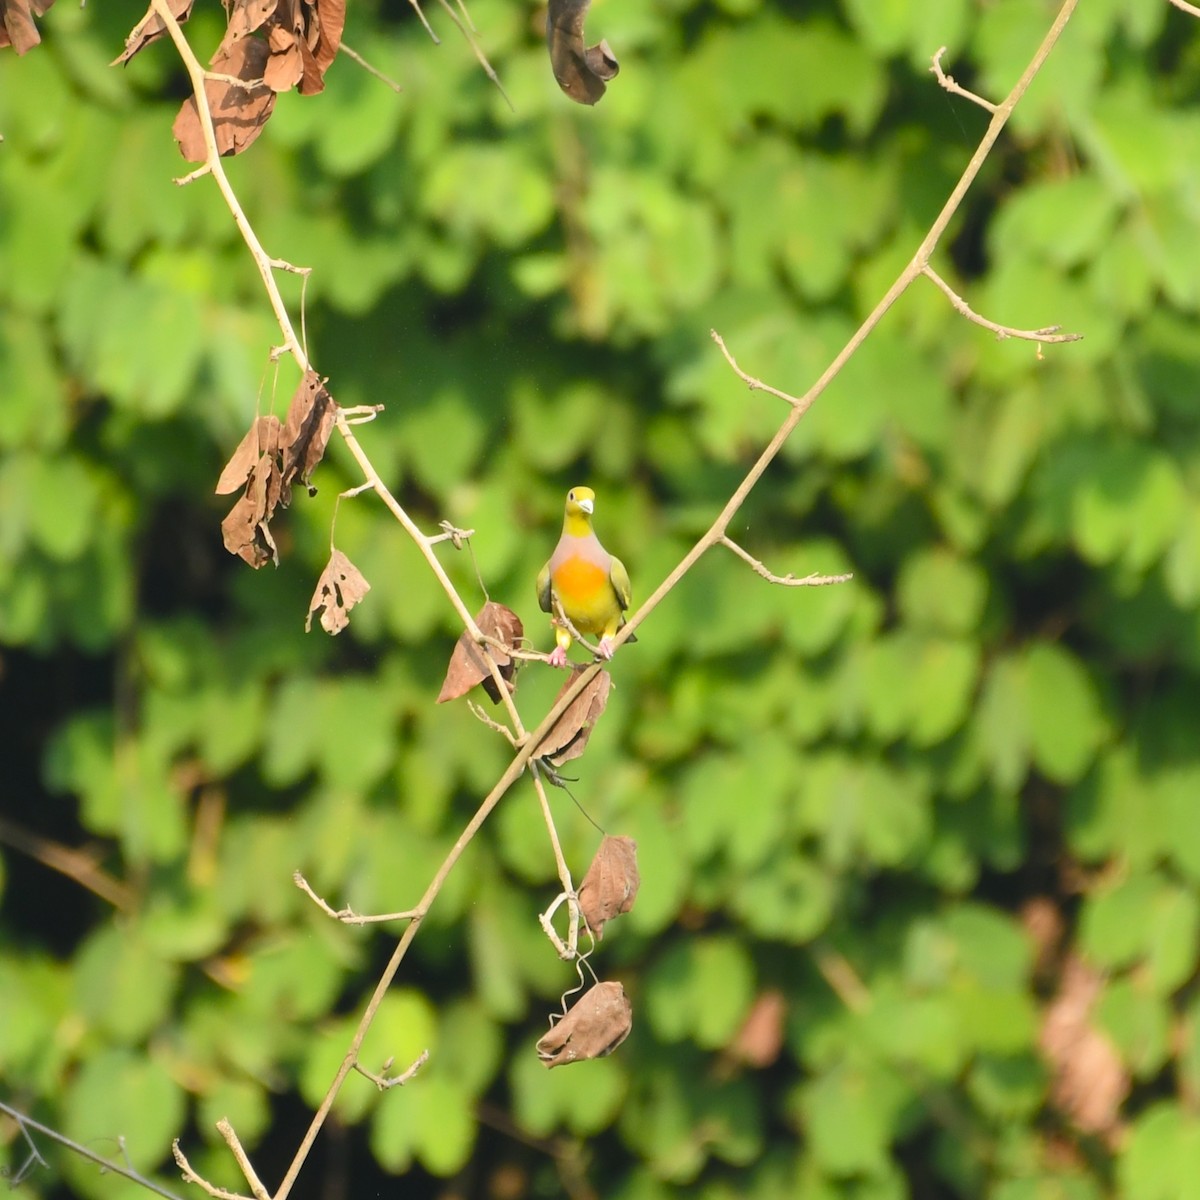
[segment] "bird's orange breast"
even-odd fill
[[[607,571],[596,564],[579,557],[572,557],[559,564],[552,572],[552,586],[570,620],[583,632],[602,631],[612,618],[614,609],[619,613]]]

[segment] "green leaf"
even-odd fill
[[[1058,645],[1042,642],[1033,644],[1024,656],[1030,742],[1033,762],[1050,779],[1063,784],[1077,782],[1092,763],[1098,750],[1108,735],[1108,726],[1094,682],[1085,667],[1073,656]]]
[[[676,944],[655,965],[646,980],[645,1002],[648,1019],[663,1038],[669,1041],[691,1040],[706,1048],[717,1049],[729,1045],[752,1001],[755,975],[752,963],[744,947],[732,938],[710,937]]]
[[[1139,1115],[1117,1161],[1117,1176],[1121,1194],[1129,1200],[1171,1200],[1178,1195],[1180,1181],[1200,1177],[1200,1123],[1175,1102],[1158,1101]]]

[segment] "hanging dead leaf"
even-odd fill
[[[620,982],[596,983],[536,1044],[538,1056],[548,1068],[605,1056],[618,1047],[628,1035],[632,1026],[632,1007]]]
[[[499,702],[501,698],[490,672],[484,652],[465,629],[456,643],[442,688],[436,702],[441,703],[460,697],[477,685],[482,685],[494,704]],[[475,617],[475,622],[481,632],[502,642],[513,649],[523,636],[523,625],[516,613],[507,607],[489,600]],[[501,676],[508,684],[510,692],[514,690],[511,681],[515,671],[515,663],[511,656],[494,646],[488,646],[489,650],[495,660]]]
[[[223,44],[230,44],[248,36],[263,26],[275,11],[277,0],[227,0],[228,24]]]
[[[0,48],[11,45],[18,55],[22,55],[41,42],[33,17],[42,15],[53,5],[53,0],[0,0]]]
[[[148,45],[162,37],[166,32],[166,27],[161,17],[151,7],[125,39],[125,49],[110,65],[124,65],[136,54]],[[193,0],[169,0],[169,9],[180,25],[185,23],[189,18],[193,5]]]
[[[263,455],[277,455],[282,426],[275,414],[268,414],[255,420],[223,469],[215,489],[217,495],[229,494],[244,486]]]
[[[237,154],[244,150],[258,137],[274,109],[275,93],[262,81],[269,54],[267,43],[253,36],[230,42],[227,36],[210,62],[213,72],[245,81],[244,85],[233,84],[224,79],[207,79],[205,87],[219,153],[223,156]],[[192,162],[205,162],[207,152],[195,98],[191,96],[182,105],[173,126],[173,134],[185,159]]]
[[[346,9],[345,0],[316,0],[315,7],[316,18],[310,27],[309,42],[315,64],[322,77],[331,64],[340,48],[344,26]]]
[[[726,1052],[733,1061],[758,1069],[769,1067],[777,1060],[783,1044],[787,1006],[783,993],[777,989],[767,989],[757,996],[739,1030]]]
[[[619,65],[606,40],[584,49],[584,24],[591,0],[549,0],[546,33],[552,69],[557,82],[567,96],[581,104],[594,105],[605,94],[607,82],[619,73]]]
[[[253,469],[244,492],[222,523],[223,540],[227,549],[257,569],[269,561],[278,562],[278,550],[269,528],[269,521],[280,500],[282,487],[275,457],[270,454],[264,454]]]
[[[294,393],[280,439],[281,471],[284,484],[289,487],[296,478],[312,492],[310,476],[323,457],[336,417],[337,405],[325,386],[325,382],[310,368]]]
[[[591,731],[606,705],[612,678],[606,670],[599,670],[559,718],[538,745],[534,755],[556,766],[580,756],[586,747]],[[555,702],[564,695],[581,671],[591,669],[586,666],[575,666],[555,698]]]
[[[1091,1023],[1091,1011],[1102,990],[1103,976],[1073,954],[1065,962],[1058,991],[1045,1012],[1038,1045],[1052,1072],[1050,1095],[1052,1103],[1081,1131],[1111,1138],[1119,1129],[1119,1110],[1132,1085],[1127,1071],[1113,1043]]]
[[[306,632],[311,630],[312,617],[320,610],[320,624],[327,633],[336,635],[349,624],[349,611],[362,600],[370,588],[370,584],[343,552],[334,548],[327,565],[321,575],[313,595],[305,625]]]
[[[626,836],[605,836],[600,845],[579,888],[578,897],[581,912],[589,928],[598,940],[602,937],[605,923],[632,908],[640,883],[636,857],[636,841]]]

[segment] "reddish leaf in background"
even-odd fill
[[[42,16],[55,0],[0,0],[0,48],[12,45],[18,55],[23,55],[42,40],[33,20],[34,16]]]
[[[557,766],[581,755],[586,747],[591,731],[606,705],[612,679],[607,671],[600,670],[562,714],[538,745],[535,755]],[[586,666],[575,666],[555,698],[556,703],[574,682],[579,672],[590,668]]]
[[[216,73],[247,81],[246,86],[235,85],[224,80],[206,79],[205,90],[211,114],[219,153],[224,156],[240,153],[256,140],[273,110],[276,95],[262,80],[269,53],[265,41],[251,37],[229,43],[228,35],[211,61],[211,68]],[[191,162],[204,162],[207,156],[196,100],[193,95],[184,102],[173,125],[173,132],[184,158]]]
[[[456,643],[442,688],[436,702],[441,703],[460,697],[477,685],[482,685],[494,704],[499,702],[501,698],[487,664],[483,650],[465,629]],[[504,606],[489,600],[475,617],[475,623],[483,633],[514,648],[523,636],[523,625],[516,613]],[[488,646],[502,677],[508,684],[510,692],[514,690],[510,682],[514,674],[515,666],[513,659],[495,646]]]
[[[148,45],[165,35],[166,28],[160,16],[151,8],[125,39],[125,50],[110,65],[124,65],[136,54]],[[169,0],[169,7],[172,14],[181,25],[189,19],[194,0]]]
[[[370,588],[369,583],[342,551],[334,549],[330,559],[319,580],[311,601],[305,624],[306,633],[311,630],[312,617],[321,609],[320,624],[327,633],[336,635],[349,624],[349,611],[361,601]]]
[[[598,940],[602,938],[604,925],[610,920],[632,908],[641,881],[636,860],[636,841],[626,836],[605,836],[579,888],[578,897],[581,912],[589,928]]]
[[[771,1066],[777,1059],[781,1051],[784,1039],[787,1003],[783,993],[777,989],[768,989],[757,996],[739,1031],[728,1048],[730,1058],[751,1067],[761,1069]]]
[[[621,984],[616,982],[601,982],[593,986],[536,1045],[539,1057],[548,1068],[605,1056],[610,1053],[625,1040],[632,1027],[632,1008]]]

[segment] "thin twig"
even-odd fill
[[[955,310],[970,321],[994,333],[999,340],[1014,338],[1048,344],[1059,344],[1082,340],[1083,335],[1076,333],[1061,333],[1061,325],[1055,325],[1036,330],[1022,330],[996,323],[974,312],[970,307],[933,268],[926,263],[921,272],[928,278],[947,296]]]
[[[485,712],[479,704],[468,698],[467,703],[469,709],[476,718],[488,728],[504,736],[511,746],[517,748],[518,740],[509,728],[501,723],[496,721]]]
[[[342,41],[339,47],[339,52],[344,54],[373,76],[397,93],[402,93],[403,89],[401,85],[368,62],[363,56],[349,46],[346,42]]]
[[[1173,5],[1182,11],[1194,17],[1200,18],[1200,8],[1187,2],[1187,0],[1169,0]]]
[[[823,586],[846,582],[854,578],[852,573],[829,575],[811,573],[804,577],[795,577],[792,573],[782,576],[773,573],[729,537],[722,534],[719,540],[720,544],[724,545],[745,561],[759,575],[770,583],[790,587],[813,586]]]
[[[438,0],[470,46],[484,71],[500,93],[511,111],[516,112],[515,107],[510,99],[499,78],[477,41],[472,31],[461,21],[448,0]]]
[[[135,905],[135,893],[129,887],[103,870],[87,851],[69,847],[31,832],[4,818],[0,818],[0,842],[8,845],[67,877],[106,901],[121,911],[127,911]]]
[[[179,1140],[175,1139],[172,1143],[172,1153],[181,1172],[183,1180],[199,1187],[214,1200],[253,1200],[240,1193],[232,1192],[214,1185],[194,1170],[179,1144]]]
[[[937,50],[932,59],[932,65],[930,69],[935,75],[940,85],[947,91],[965,98],[994,114],[997,107],[989,101],[975,93],[959,85],[953,77],[945,73],[941,65],[941,59],[948,49],[945,45]]]
[[[293,874],[293,882],[328,916],[348,925],[364,925],[412,919],[418,915],[417,909],[384,914],[359,914],[349,907],[336,910],[314,891],[302,873],[297,869]]]
[[[398,1086],[403,1086],[412,1080],[428,1061],[430,1051],[425,1048],[406,1070],[397,1076],[390,1076],[385,1073],[391,1068],[393,1060],[389,1058],[383,1065],[381,1073],[377,1074],[371,1072],[362,1067],[361,1063],[355,1062],[354,1070],[375,1084],[380,1091],[386,1091]]]
[[[793,406],[799,403],[798,398],[767,384],[743,371],[728,348],[720,334],[715,330],[710,330],[710,334],[733,370],[746,384],[750,390],[761,390],[778,398]]]
[[[216,1127],[228,1145],[256,1200],[271,1200],[269,1193],[259,1178],[248,1158],[228,1118],[222,1118],[216,1122]]]

